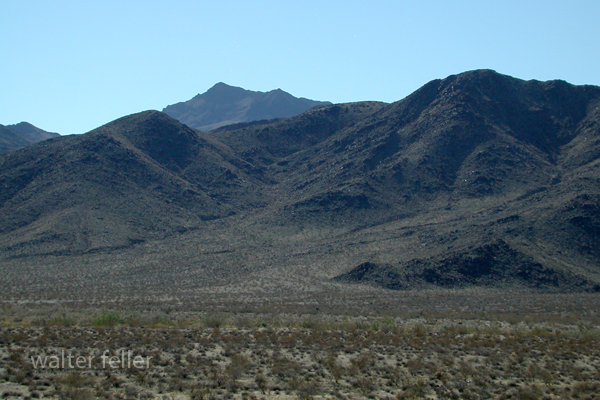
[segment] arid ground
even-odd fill
[[[199,298],[190,302],[176,299],[133,304],[121,301],[100,304],[68,303],[3,303],[0,310],[0,394],[3,398],[102,399],[411,399],[595,399],[600,391],[600,294],[512,294],[479,290],[464,291],[370,292],[356,295],[354,304],[348,298],[346,306],[321,300],[297,302],[264,302],[251,305]]]

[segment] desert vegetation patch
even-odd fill
[[[594,399],[600,391],[600,330],[596,318],[577,319],[573,316],[537,317],[523,314],[491,319],[410,317],[233,313],[170,314],[163,312],[126,313],[116,310],[70,311],[51,318],[21,319],[5,305],[5,317],[0,333],[0,390],[2,398],[103,399],[502,399]]]

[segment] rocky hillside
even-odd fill
[[[10,293],[21,293],[28,284],[52,288],[57,294],[96,287],[188,291],[209,290],[290,294],[311,291],[361,290],[366,285],[398,290],[477,287],[558,292],[600,291],[600,87],[574,86],[562,81],[524,81],[483,69],[434,80],[403,100],[390,104],[371,102],[331,105],[312,109],[294,117],[233,125],[206,133],[192,129],[160,112],[146,112],[125,117],[84,135],[45,142],[0,158],[0,243],[3,275],[10,277]]]

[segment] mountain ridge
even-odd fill
[[[315,106],[331,104],[332,103],[316,101],[303,98],[297,98],[280,89],[272,90],[268,92],[251,91],[238,87],[230,86],[220,81],[204,93],[196,95],[192,99],[164,107],[163,112],[185,124],[204,131],[208,131],[232,124],[267,119],[290,117],[301,113]]]
[[[48,132],[36,127],[28,122],[19,122],[21,123],[5,126],[0,124],[0,154],[20,149],[41,141],[61,136],[58,133]]]
[[[394,103],[360,102],[317,107],[292,117],[229,126],[209,132],[195,130],[158,111],[148,111],[121,118],[78,138],[63,138],[41,143],[0,158],[0,246],[3,256],[2,271],[14,282],[27,282],[13,272],[25,267],[32,275],[56,284],[56,279],[30,266],[41,259],[51,272],[64,268],[113,288],[103,273],[112,269],[120,271],[120,288],[193,291],[202,288],[264,292],[283,290],[287,296],[308,289],[327,293],[366,286],[398,290],[477,287],[548,292],[598,291],[600,256],[600,87],[571,85],[561,81],[525,81],[480,69],[429,82],[409,96]]]

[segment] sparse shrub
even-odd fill
[[[427,331],[424,325],[420,323],[417,323],[413,328],[413,332],[412,330],[413,335],[420,338],[420,337],[424,337],[427,333]]]
[[[83,387],[93,382],[93,380],[90,376],[78,373],[71,373],[62,378],[61,382],[65,385],[73,387]]]
[[[65,316],[59,316],[61,317],[56,317],[52,318],[45,323],[45,325],[50,326],[56,326],[69,327],[73,325],[74,324],[72,319],[68,318]]]
[[[250,360],[247,357],[235,354],[231,358],[231,362],[226,368],[226,372],[231,379],[235,380],[239,378],[242,374],[246,372],[250,364]]]
[[[257,374],[255,377],[255,382],[259,390],[264,394],[266,390],[268,381],[267,382],[267,378],[262,374]]]
[[[337,360],[332,356],[330,355],[325,358],[322,362],[329,371],[334,378],[335,383],[339,383],[339,381],[344,375],[346,371],[343,365],[339,364]]]
[[[576,399],[581,398],[587,398],[592,399],[600,393],[600,383],[596,382],[578,382],[573,385],[571,392],[571,396]]]
[[[193,400],[203,400],[212,398],[212,393],[211,389],[203,385],[197,384],[196,383],[191,390],[190,395],[190,399]]]
[[[70,388],[66,390],[59,393],[59,400],[87,400],[91,399],[95,397],[95,393],[93,389],[89,388]]]
[[[422,399],[427,393],[429,387],[424,379],[418,379],[409,385],[404,387],[404,389],[398,393],[397,398],[398,400],[411,399]]]
[[[319,386],[316,381],[312,380],[313,381],[305,381],[301,383],[297,389],[297,392],[300,399],[305,400],[311,399],[319,393]]]
[[[353,381],[353,386],[357,387],[363,395],[367,395],[373,391],[377,388],[377,386],[373,377],[367,376],[360,376]]]
[[[425,363],[422,357],[418,356],[417,356],[406,362],[406,367],[411,374],[415,375],[424,372],[425,367]]]
[[[279,378],[283,379],[296,376],[300,373],[301,369],[301,365],[297,362],[283,357],[277,357],[273,362],[271,369],[271,373]]]
[[[123,323],[95,327],[74,323],[70,327],[55,325],[0,327],[0,380],[27,385],[34,399],[35,393],[44,398],[104,398],[108,399],[151,398],[150,393],[155,393],[157,398],[170,398],[175,390],[192,399],[265,397],[271,390],[275,396],[288,396],[293,390],[296,396],[307,399],[324,395],[320,391],[326,388],[329,395],[341,398],[388,398],[398,394],[398,398],[497,399],[532,399],[558,398],[591,399],[600,391],[600,379],[596,367],[600,361],[600,341],[588,339],[597,337],[597,325],[588,324],[583,331],[578,325],[551,325],[534,318],[527,325],[462,319],[462,324],[444,319],[395,320],[391,318],[344,317],[333,322],[324,315],[305,318],[300,316],[250,317],[254,321],[268,320],[270,328],[235,326],[237,319],[226,314],[215,314],[222,321],[231,321],[221,328],[178,324],[172,327],[152,324],[158,314],[141,315],[132,323],[128,313],[93,311],[86,314],[82,321],[93,321],[105,313],[125,317]],[[62,371],[41,378],[29,361],[31,356],[59,354],[64,349],[76,354],[97,353],[98,344],[113,351],[130,348],[136,354],[153,357],[148,370],[101,370],[97,356],[92,371]],[[307,329],[298,327],[304,321],[317,321],[323,327]],[[396,326],[400,333],[386,332],[385,326]],[[183,321],[172,311],[168,317],[173,321]],[[184,320],[206,321],[200,318],[187,315]],[[518,316],[521,322],[529,317]],[[414,334],[421,329],[420,338]],[[242,388],[243,393],[233,394]]]
[[[206,327],[213,328],[219,328],[225,325],[225,319],[219,316],[209,316],[205,318],[203,322]]]
[[[537,400],[542,398],[543,394],[539,387],[535,385],[530,385],[532,386],[525,386],[520,388],[517,392],[516,398],[519,400]]]
[[[366,351],[355,357],[351,359],[351,363],[358,368],[361,372],[366,372],[376,365],[376,358],[372,352]]]
[[[92,323],[96,326],[104,326],[111,327],[116,325],[125,323],[125,321],[118,313],[114,312],[104,312],[98,316],[93,319]]]
[[[383,378],[387,380],[387,384],[392,387],[397,387],[401,385],[407,378],[405,370],[398,367],[388,367],[383,370]]]
[[[385,317],[381,319],[373,323],[374,324],[370,327],[375,331],[380,331],[384,333],[398,333],[399,329],[394,319],[394,318],[389,317]]]

